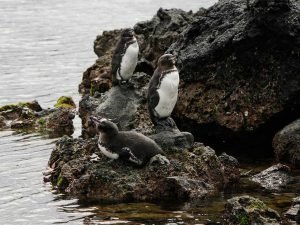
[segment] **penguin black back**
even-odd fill
[[[158,154],[164,155],[164,153],[160,147],[151,139],[142,134],[138,133],[134,131],[119,131],[117,126],[112,122],[108,120],[104,119],[99,120],[99,119],[92,118],[96,125],[99,135],[98,145],[102,153],[108,157],[115,159],[119,158],[124,160],[124,157],[122,158],[124,154],[128,156],[125,160],[131,162],[135,163],[139,166],[145,165],[152,157]]]

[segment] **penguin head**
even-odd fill
[[[99,133],[103,133],[109,135],[114,135],[118,134],[119,129],[118,128],[116,124],[109,120],[105,118],[102,118],[100,119],[96,117],[92,116],[90,116],[90,120],[95,124],[96,128]]]
[[[134,38],[134,33],[133,29],[129,28],[128,28],[124,30],[121,36],[121,37],[126,39],[130,39]]]
[[[165,70],[174,68],[176,61],[176,56],[175,56],[171,54],[165,54],[161,56],[158,61],[158,65],[161,69]]]

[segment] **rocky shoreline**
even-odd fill
[[[264,190],[280,193],[292,179],[290,171],[300,168],[300,121],[300,70],[299,63],[300,55],[299,2],[294,0],[256,0],[250,2],[250,7],[246,8],[246,1],[235,0],[229,1],[223,0],[208,9],[201,9],[195,13],[174,9],[159,9],[157,13],[151,20],[137,23],[134,28],[140,48],[139,62],[131,81],[133,87],[124,89],[118,86],[112,86],[111,71],[111,60],[115,45],[122,30],[106,31],[97,37],[94,43],[94,50],[98,58],[94,64],[84,72],[79,91],[83,96],[79,104],[79,114],[82,120],[82,135],[79,139],[70,137],[73,131],[72,122],[74,111],[65,106],[52,110],[44,110],[36,103],[29,103],[0,107],[0,129],[17,129],[27,127],[35,131],[42,127],[50,132],[70,135],[58,140],[49,160],[49,170],[45,175],[45,181],[49,181],[61,192],[84,199],[108,202],[126,202],[172,200],[186,201],[208,199],[218,195],[222,192],[240,188],[241,173],[237,159],[229,155],[231,152],[217,154],[224,148],[250,156],[255,148],[268,153],[274,152],[276,162],[283,162],[259,173],[246,176],[248,180]],[[135,168],[121,161],[110,161],[98,150],[95,127],[88,121],[91,115],[109,118],[119,125],[120,130],[135,130],[148,136],[157,142],[165,152],[170,162],[169,166],[149,163],[143,168]],[[165,52],[175,54],[180,75],[179,98],[172,116],[180,130],[175,132],[157,131],[150,121],[147,109],[146,90],[158,59]],[[224,218],[225,224],[283,224],[288,223],[286,218],[299,222],[299,201],[295,199],[285,218],[267,206],[261,201],[250,196],[240,196],[229,200],[225,207]]]

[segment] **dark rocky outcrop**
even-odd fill
[[[136,24],[134,28],[140,47],[140,61],[131,80],[131,87],[111,87],[110,60],[121,30],[105,32],[97,38],[94,44],[95,51],[99,58],[94,65],[84,73],[80,91],[85,94],[80,103],[79,109],[83,124],[83,139],[63,138],[58,142],[49,162],[52,172],[49,179],[62,191],[90,198],[123,201],[139,201],[166,198],[191,199],[214,195],[219,190],[236,183],[239,178],[236,160],[225,154],[218,157],[211,148],[194,143],[191,133],[178,132],[155,132],[147,111],[145,94],[149,80],[158,59],[165,51],[174,54],[178,57],[177,65],[181,80],[178,101],[172,116],[180,129],[192,132],[196,140],[202,140],[214,146],[224,145],[249,146],[267,144],[269,148],[274,134],[282,127],[296,118],[300,118],[300,113],[299,40],[299,3],[293,0],[253,0],[247,10],[245,1],[235,0],[223,0],[206,10],[201,9],[196,13],[187,13],[180,10],[159,10],[152,20]],[[108,117],[118,124],[121,130],[136,130],[150,136],[160,144],[166,152],[171,165],[149,165],[141,169],[136,169],[120,162],[107,163],[107,159],[98,150],[95,143],[95,131],[88,119],[90,115]],[[245,217],[228,218],[234,221],[272,221],[279,222],[279,216],[257,200],[247,197],[243,197],[237,200],[244,213],[251,213]],[[92,156],[95,152],[100,156],[97,162]]]
[[[72,109],[72,107],[65,103],[64,104],[60,104],[58,108],[54,109],[43,109],[36,100],[32,102],[21,102],[17,104],[13,104],[0,107],[0,130],[4,130],[11,129],[19,131],[32,132],[38,132],[49,135],[52,137],[57,137],[65,135],[71,135],[74,130],[72,119],[75,117],[75,113]]]
[[[288,125],[278,132],[276,134],[273,139],[273,146],[277,160],[292,164],[292,166],[299,168],[300,168],[300,119],[299,119]]]
[[[228,200],[225,206],[224,219],[225,224],[237,225],[264,224],[269,224],[278,225],[283,223],[278,213],[267,206],[260,200],[250,196],[238,196],[240,197],[235,197]]]
[[[178,66],[182,83],[180,91],[174,118],[180,127],[193,133],[196,138],[213,144],[240,140],[249,143],[255,141],[270,144],[272,136],[282,125],[300,116],[300,68],[298,63],[300,59],[299,40],[300,31],[299,26],[300,20],[299,3],[295,1],[259,0],[253,2],[249,10],[245,10],[245,1],[235,1],[222,1],[210,8],[190,25],[185,31],[181,33],[180,38],[167,50],[178,56]]]
[[[93,199],[109,201],[149,201],[165,199],[172,199],[185,200],[206,198],[217,194],[219,190],[230,186],[228,178],[233,177],[237,178],[240,171],[236,168],[234,173],[226,173],[227,164],[222,164],[212,149],[198,143],[189,151],[185,150],[175,153],[168,153],[167,157],[170,161],[170,165],[159,165],[161,164],[148,165],[143,168],[135,168],[130,165],[118,160],[111,162],[108,158],[103,155],[97,147],[95,138],[83,139],[75,139],[65,136],[58,141],[55,148],[52,153],[49,161],[50,173],[50,181],[60,190],[79,197]],[[98,159],[94,160],[95,153]]]
[[[199,16],[200,11],[196,14],[178,9],[164,9],[160,8],[155,16],[151,20],[137,23],[134,27],[134,30],[137,36],[140,48],[140,52],[143,60],[150,63],[154,69],[156,65],[159,57],[167,51],[171,44],[175,42],[183,31],[187,28],[186,27],[194,21],[195,17]],[[141,66],[139,70],[146,72],[148,67]],[[202,11],[206,11],[203,8]],[[152,75],[152,73],[149,74]]]
[[[250,7],[246,10],[246,2],[238,0],[229,1],[225,0],[219,2],[207,10],[201,9],[197,13],[160,9],[154,17],[149,21],[137,23],[134,28],[140,47],[140,62],[135,71],[142,71],[151,75],[157,60],[166,50],[178,56],[177,66],[180,72],[181,82],[179,92],[179,98],[172,117],[180,129],[193,133],[196,139],[216,147],[227,145],[229,149],[239,145],[250,146],[251,149],[260,146],[265,149],[271,149],[271,141],[276,131],[293,120],[300,117],[300,96],[299,57],[300,53],[299,26],[299,3],[294,0],[288,1],[262,0],[250,1]],[[81,88],[82,92],[96,97],[110,88],[110,59],[121,30],[105,32],[96,38],[94,50],[99,57],[96,63],[84,73]],[[144,111],[144,101],[137,109],[136,115]],[[85,106],[90,104],[85,97]],[[140,129],[138,125],[134,129]]]
[[[253,176],[251,180],[257,183],[258,183],[264,188],[271,191],[279,191],[286,187],[287,185],[292,179],[289,173],[290,173],[290,169],[288,166],[281,164],[277,164]]]

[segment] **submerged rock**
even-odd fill
[[[278,213],[274,210],[266,206],[265,203],[258,199],[250,196],[244,195],[246,196],[241,196],[232,198],[228,200],[225,206],[224,219],[225,224],[240,225],[261,224],[261,225],[265,224],[280,225],[282,221]]]
[[[51,169],[50,181],[60,190],[79,197],[97,200],[116,201],[149,201],[165,199],[179,199],[184,200],[205,198],[215,195],[217,191],[229,186],[228,179],[233,174],[227,174],[223,168],[226,166],[221,163],[213,150],[200,144],[196,144],[190,151],[185,150],[178,153],[171,153],[166,156],[170,162],[169,164],[152,163],[142,168],[135,168],[130,165],[118,160],[111,161],[101,153],[96,144],[96,138],[84,139],[75,139],[65,136],[58,141],[55,148],[52,153],[49,162],[49,166]],[[238,168],[236,168],[236,173],[239,173]]]
[[[294,166],[298,168],[300,168],[300,118],[292,123],[286,126],[275,135],[273,139],[273,146],[277,160],[292,164]]]
[[[299,196],[295,198],[294,197],[292,201],[292,205],[289,209],[285,214],[285,216],[291,220],[297,222],[295,223],[300,224],[300,196]]]
[[[7,105],[0,107],[0,130],[8,129],[19,130],[29,132],[36,132],[45,133],[50,135],[54,137],[58,137],[66,134],[69,135],[73,134],[74,129],[72,120],[75,116],[73,111],[69,109],[60,108],[56,109],[43,109],[36,100],[32,102],[21,102],[17,104]]]
[[[291,169],[287,166],[282,164],[277,164],[253,176],[251,180],[259,184],[266,189],[272,191],[279,191],[286,187],[287,185],[292,179],[289,174],[290,170]]]

